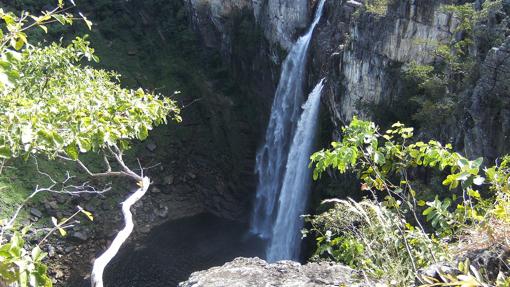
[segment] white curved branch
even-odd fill
[[[125,227],[120,231],[118,233],[108,249],[94,261],[91,277],[91,287],[103,287],[103,274],[107,265],[114,257],[118,252],[120,248],[127,239],[133,230],[134,225],[132,215],[130,209],[136,202],[142,198],[149,188],[150,180],[148,177],[143,177],[141,182],[138,184],[141,184],[140,188],[138,189],[122,203],[122,211],[125,223]]]

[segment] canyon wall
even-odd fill
[[[402,73],[409,63],[428,64],[435,62],[434,51],[438,45],[448,44],[453,37],[463,37],[456,29],[460,21],[451,13],[444,10],[442,6],[453,2],[436,0],[414,1],[391,1],[384,15],[355,10],[360,9],[341,1],[330,1],[326,18],[316,35],[313,55],[312,78],[328,77],[328,85],[325,103],[331,115],[332,122],[338,126],[346,123],[355,115],[376,120],[383,119],[398,120],[409,123],[410,119],[405,117],[408,102],[404,101],[407,93]],[[470,53],[476,59],[478,72],[471,85],[459,92],[458,107],[442,122],[431,128],[421,130],[420,136],[425,138],[434,137],[453,144],[456,149],[471,157],[483,156],[493,161],[497,156],[510,151],[509,147],[505,142],[510,132],[509,126],[508,57],[508,37],[497,47],[485,47],[484,38],[475,37]],[[500,11],[498,15],[488,15],[487,22],[474,29],[496,30],[500,28],[501,23],[507,21],[507,15]],[[383,106],[382,110],[374,111],[371,106]]]
[[[352,1],[331,0],[326,3],[325,14],[314,37],[309,70],[309,86],[325,75],[327,80],[323,102],[335,129],[331,133],[335,132],[355,115],[379,121],[401,120],[409,123],[406,84],[403,78],[403,71],[410,63],[429,64],[437,60],[433,51],[439,45],[449,43],[453,37],[463,37],[456,29],[459,24],[459,19],[441,7],[456,1],[428,0],[415,1],[403,0],[388,1],[388,6],[384,13],[375,13],[363,8],[363,3]],[[219,48],[230,62],[244,61],[231,52],[232,47],[243,43],[236,43],[231,29],[225,28],[224,22],[230,19],[240,11],[253,15],[253,21],[260,31],[256,55],[250,55],[252,63],[271,63],[264,66],[253,65],[240,72],[249,76],[251,86],[248,90],[256,91],[257,97],[265,98],[265,115],[272,95],[271,90],[277,80],[279,65],[290,45],[309,23],[314,1],[230,0],[202,0],[188,2],[196,29],[207,46]],[[499,154],[510,151],[505,143],[510,132],[508,107],[508,38],[500,45],[493,47],[484,47],[482,39],[476,39],[471,51],[480,71],[471,86],[459,92],[462,96],[455,111],[442,122],[432,128],[420,129],[420,136],[438,138],[444,142],[449,142],[469,156],[484,156],[493,161]],[[494,29],[508,18],[502,10],[498,15],[488,15],[489,19],[483,28]],[[268,78],[269,73],[270,80],[260,82],[260,78]],[[503,1],[506,10],[510,1]],[[483,1],[477,1],[477,6],[481,5]]]

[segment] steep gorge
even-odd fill
[[[509,151],[505,141],[510,131],[508,127],[508,52],[506,40],[498,47],[487,47],[477,44],[473,54],[483,71],[459,93],[462,99],[448,115],[432,126],[420,125],[411,117],[416,110],[410,99],[409,85],[403,75],[406,67],[412,63],[426,64],[435,62],[434,50],[438,43],[449,43],[452,37],[460,37],[455,29],[459,22],[452,14],[441,9],[441,5],[454,2],[433,0],[421,1],[394,0],[389,2],[385,13],[368,12],[351,1],[329,1],[325,3],[324,15],[311,42],[305,91],[309,91],[319,79],[326,78],[322,103],[323,122],[321,133],[325,142],[337,137],[338,129],[355,115],[372,119],[383,125],[399,120],[411,124],[416,124],[421,138],[435,137],[450,143],[470,157],[484,156],[493,161],[496,155]],[[200,192],[199,200],[206,211],[246,222],[249,216],[251,200],[254,196],[255,186],[252,174],[256,149],[260,144],[269,115],[270,107],[279,77],[282,63],[292,44],[308,25],[316,1],[299,1],[197,0],[184,1],[189,24],[196,34],[201,64],[217,57],[223,74],[218,80],[206,80],[207,92],[201,96],[197,107],[184,113],[193,118],[207,114],[204,127],[191,124],[194,136],[187,143],[195,146],[200,140],[213,138],[215,143],[210,152],[218,154],[222,165],[229,167],[211,170],[225,174],[222,180],[227,189],[202,189],[209,184],[191,185],[185,194]],[[498,26],[507,15],[490,15],[489,28]],[[233,83],[234,88],[227,91],[217,92],[227,83]],[[197,99],[189,89],[184,97],[192,95],[188,102]],[[201,181],[205,173],[198,172],[197,180]],[[156,137],[158,145],[167,141]],[[177,204],[172,206],[174,210],[180,208]]]
[[[294,41],[308,27],[316,1],[302,0],[180,0],[155,1],[127,1],[121,4],[110,1],[89,2],[87,12],[94,15],[94,10],[108,12],[96,14],[99,30],[91,35],[105,66],[127,74],[127,85],[139,85],[149,89],[159,89],[166,94],[181,89],[184,121],[182,125],[161,128],[153,132],[149,143],[137,146],[136,152],[147,166],[162,161],[162,166],[150,171],[156,184],[150,195],[136,208],[138,227],[133,242],[143,242],[150,230],[164,222],[205,213],[247,223],[256,186],[253,170],[256,150],[262,140],[283,61]],[[356,114],[385,124],[398,120],[412,124],[408,85],[402,75],[404,67],[412,62],[425,63],[435,62],[431,52],[436,42],[448,42],[454,36],[458,22],[452,14],[441,10],[439,5],[453,1],[430,0],[418,1],[399,0],[389,1],[387,12],[382,15],[365,11],[352,1],[327,0],[323,18],[319,23],[310,48],[306,94],[322,78],[326,78],[322,100],[322,141],[326,143],[338,136],[338,128]],[[485,156],[492,160],[499,154],[509,152],[510,116],[509,105],[510,41],[506,39],[496,47],[477,46],[473,51],[482,71],[473,81],[472,85],[461,91],[463,100],[442,123],[431,127],[418,127],[422,138],[433,136],[453,144],[469,156]],[[110,222],[92,236],[102,245],[106,244],[117,219],[106,217],[97,223]],[[507,15],[493,15],[489,27],[506,21]],[[150,67],[147,75],[136,72],[144,67]],[[244,226],[236,227],[241,235]],[[112,25],[111,19],[122,19]],[[222,264],[212,259],[210,264]]]
[[[507,141],[510,132],[508,76],[510,72],[508,26],[510,1],[502,1],[502,10],[495,12],[487,12],[483,21],[475,22],[473,27],[474,33],[466,61],[473,61],[474,69],[465,71],[467,80],[458,86],[450,84],[447,88],[451,97],[448,104],[438,101],[436,107],[420,106],[415,98],[419,88],[411,84],[406,74],[413,65],[438,65],[442,60],[437,54],[438,47],[447,47],[470,36],[458,30],[464,20],[445,8],[449,4],[462,4],[467,1],[441,1],[437,0],[417,1],[394,0],[390,1],[372,1],[386,3],[382,10],[370,11],[362,6],[364,1],[327,1],[323,20],[319,23],[311,48],[307,91],[321,78],[326,77],[325,95],[322,99],[323,108],[322,137],[324,146],[333,138],[339,138],[339,128],[350,121],[354,115],[373,120],[385,127],[394,122],[399,121],[415,126],[420,139],[436,138],[453,145],[454,149],[472,158],[483,156],[490,164],[500,155],[510,151]],[[256,62],[268,60],[274,64],[272,74],[276,73],[285,53],[289,51],[289,38],[292,43],[303,31],[302,22],[295,17],[308,21],[315,1],[268,1],[242,1],[243,12],[253,8],[254,20],[262,33]],[[241,1],[228,1],[201,1],[202,13],[201,19],[211,19],[207,26],[216,32],[221,49],[240,44],[231,41],[230,33],[214,19],[229,19],[223,14],[217,14],[215,10],[202,8],[218,5],[237,6]],[[257,68],[248,71],[253,81],[268,71]],[[268,7],[273,7],[273,16],[259,12]],[[418,113],[428,112],[426,121],[420,120]],[[476,9],[482,9],[483,1],[475,1]],[[211,36],[200,29],[197,29],[202,38]],[[292,5],[292,10],[280,14],[276,11],[284,11]],[[229,57],[230,62],[240,60]],[[191,3],[192,10],[197,8]],[[204,24],[204,20],[195,22]],[[352,190],[345,187],[340,189]]]

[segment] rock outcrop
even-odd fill
[[[208,270],[193,273],[188,280],[179,284],[180,287],[243,287],[247,286],[258,287],[293,287],[298,286],[302,287],[337,286],[366,286],[356,282],[356,272],[349,268],[338,264],[320,263],[309,263],[305,265],[290,261],[282,261],[272,264],[270,264],[258,258],[238,258],[220,267],[215,267]]]
[[[273,44],[278,44],[286,50],[290,50],[295,38],[297,32],[304,29],[309,25],[310,17],[309,0],[252,0],[255,18],[256,18],[258,23],[262,28],[267,39]]]
[[[355,16],[356,10],[351,5],[329,2],[328,11],[323,25],[319,27],[316,39],[314,57],[316,61],[316,65],[329,75],[330,87],[334,88],[328,95],[328,104],[336,122],[344,122],[350,119],[353,115],[362,113],[366,116],[370,116],[367,112],[360,108],[360,104],[371,103],[392,102],[398,98],[400,73],[399,69],[403,64],[415,61],[419,63],[427,63],[433,60],[432,51],[438,44],[449,40],[456,25],[451,14],[447,14],[438,9],[439,1],[428,0],[424,1],[396,1],[388,10],[385,15],[381,15],[364,12]]]

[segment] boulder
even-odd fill
[[[41,218],[43,215],[41,211],[35,208],[31,208],[30,210],[30,214],[37,218]]]
[[[84,231],[77,231],[72,233],[72,238],[77,240],[80,241],[87,241],[89,239],[89,235]]]
[[[309,263],[305,265],[291,261],[282,261],[271,264],[259,258],[237,258],[232,261],[227,263],[220,267],[215,267],[208,270],[193,273],[188,280],[179,284],[180,287],[239,287],[250,286],[254,287],[261,286],[277,286],[281,287],[308,286],[364,286],[356,283],[354,279],[357,272],[347,267],[339,264],[321,263]]]
[[[168,185],[172,185],[174,182],[174,176],[172,175],[167,175],[169,176],[165,176],[163,180],[164,180],[164,184]]]

